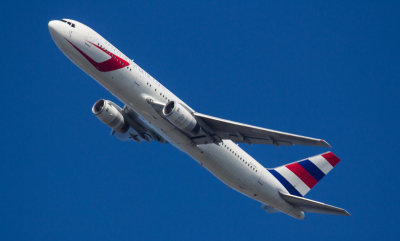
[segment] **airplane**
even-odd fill
[[[334,153],[328,152],[274,168],[265,168],[245,151],[239,147],[238,143],[257,144],[266,144],[278,146],[306,145],[310,146],[331,147],[328,143],[321,139],[312,138],[259,127],[227,120],[196,112],[144,70],[91,28],[77,21],[69,19],[53,20],[48,23],[49,32],[55,43],[64,55],[126,105],[121,107],[109,100],[99,99],[92,107],[93,114],[102,122],[111,128],[112,134],[122,141],[155,141],[171,144],[191,157],[229,187],[261,203],[264,210],[271,213],[281,212],[298,219],[305,219],[305,212],[348,216],[350,214],[344,209],[308,199],[304,197],[315,185],[337,165],[340,160]]]

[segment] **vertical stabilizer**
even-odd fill
[[[281,183],[287,190],[290,194],[303,197],[326,175],[341,161],[336,155],[331,152],[327,152],[319,155],[308,158],[272,169],[268,169],[273,176],[278,179]]]

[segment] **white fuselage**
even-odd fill
[[[224,140],[218,144],[209,144],[195,145],[187,136],[159,114],[148,102],[148,98],[166,104],[170,99],[192,110],[186,104],[106,40],[92,29],[83,24],[73,20],[66,20],[72,24],[56,20],[49,22],[49,29],[53,39],[62,52],[73,62],[124,103],[133,109],[156,131],[173,145],[190,156],[212,173],[224,183],[241,193],[297,218],[303,218],[303,213],[286,202],[279,196],[279,191],[286,189],[270,173],[270,172],[232,141]],[[111,58],[115,58],[122,65],[118,67],[112,66],[97,65],[96,63],[103,63]],[[114,68],[110,72],[107,68]]]

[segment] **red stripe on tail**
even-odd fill
[[[298,163],[296,163],[298,162],[287,165],[286,166],[286,167],[302,180],[309,188],[311,188],[317,184],[318,182],[311,174]]]
[[[340,161],[340,160],[336,155],[331,152],[330,152],[320,155],[325,158],[333,167],[337,165]]]

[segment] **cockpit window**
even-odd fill
[[[71,27],[75,28],[75,24],[70,22],[63,19],[59,20],[63,22],[64,22],[71,26]]]

